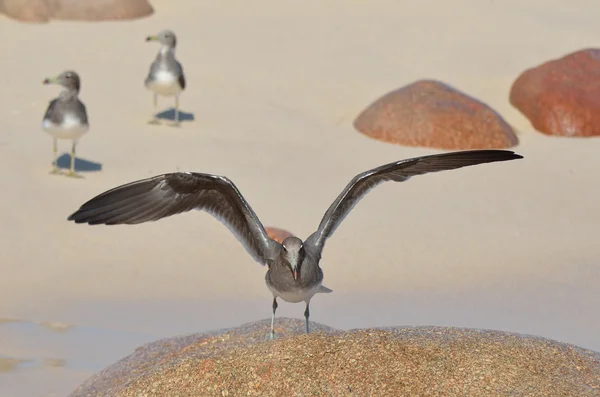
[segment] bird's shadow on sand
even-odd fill
[[[84,159],[75,157],[75,171],[88,172],[97,172],[102,170],[102,164]],[[60,169],[70,169],[71,161],[71,155],[67,153],[63,153],[57,160],[57,167]]]
[[[174,107],[156,114],[156,118],[159,119],[164,120],[175,121],[175,111]],[[181,122],[194,121],[195,117],[193,113],[190,113],[179,110],[179,121]]]

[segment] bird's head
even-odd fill
[[[43,82],[43,84],[57,84],[62,86],[68,90],[73,91],[79,91],[81,83],[80,78],[76,72],[72,71],[66,71],[55,77],[46,78]]]
[[[301,264],[304,258],[305,254],[304,248],[302,240],[295,236],[291,236],[286,238],[282,243],[281,255],[284,260],[289,264],[291,268],[293,273],[294,279],[298,279],[298,276],[300,269]]]
[[[166,46],[171,48],[175,48],[177,43],[176,36],[174,32],[170,30],[164,30],[155,35],[148,36],[146,39],[147,42],[152,41],[156,41],[160,42],[164,46]]]

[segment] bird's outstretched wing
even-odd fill
[[[69,216],[68,220],[79,223],[115,225],[120,224],[138,224],[159,219],[195,209],[209,213],[222,222],[238,239],[253,258],[264,266],[272,258],[279,244],[269,237],[259,219],[233,183],[225,177],[199,173],[178,172],[160,175],[120,186],[99,195],[85,203],[76,212]]]
[[[386,181],[403,182],[414,176],[428,173],[454,169],[478,164],[519,159],[523,157],[511,151],[499,150],[474,150],[426,156],[403,160],[381,166],[355,176],[327,210],[316,232],[308,238],[305,245],[312,245],[320,255],[326,241],[333,233],[358,202],[372,189],[381,183]]]

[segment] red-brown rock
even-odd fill
[[[421,80],[387,94],[374,102],[355,119],[354,126],[357,130],[373,138],[387,142],[411,146],[420,146],[444,149],[466,149],[509,148],[518,144],[518,139],[510,126],[492,109],[483,103],[460,92],[440,82],[431,80]]]
[[[293,234],[285,230],[273,227],[268,227],[267,226],[266,231],[270,238],[280,243],[282,243],[285,238],[293,236]]]
[[[0,0],[0,13],[3,13],[10,17],[21,21],[30,22],[46,22],[52,19],[94,21],[132,19],[139,18],[153,14],[153,9],[147,0]]]
[[[528,118],[536,130],[546,134],[574,137],[586,137],[600,135],[600,49],[586,49],[567,55],[559,59],[549,61],[537,67],[527,70],[521,74],[513,84],[510,94],[510,102]]]

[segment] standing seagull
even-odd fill
[[[116,225],[120,224],[136,224],[159,219],[194,209],[206,211],[225,224],[244,246],[248,253],[260,264],[269,266],[265,278],[267,286],[273,295],[271,327],[269,337],[274,338],[274,321],[278,297],[288,302],[305,302],[306,333],[309,333],[309,302],[316,293],[327,293],[332,291],[322,285],[323,273],[319,265],[322,251],[327,240],[361,198],[376,185],[386,181],[404,182],[413,176],[485,163],[518,159],[523,157],[510,151],[498,150],[475,150],[426,156],[399,161],[378,167],[355,176],[327,210],[317,230],[304,242],[296,237],[288,237],[281,244],[270,238],[256,215],[234,184],[226,177],[199,173],[183,172],[165,174],[123,185],[101,194],[82,205],[79,209],[67,219],[79,223]]]
[[[58,97],[50,102],[43,119],[42,128],[53,137],[53,151],[54,155],[53,168],[51,173],[56,174],[59,172],[57,162],[57,139],[68,139],[72,141],[71,160],[70,170],[67,176],[78,177],[74,166],[75,162],[76,148],[78,141],[88,130],[89,126],[86,108],[82,101],[78,97],[81,85],[81,80],[77,73],[73,71],[66,71],[55,77],[45,79],[42,84],[58,84],[65,88]]]
[[[169,30],[165,30],[156,35],[147,37],[145,41],[160,41],[161,47],[154,62],[151,64],[148,76],[145,81],[145,86],[153,92],[155,113],[157,106],[157,96],[175,96],[175,119],[174,126],[179,126],[179,94],[185,89],[186,83],[182,66],[175,58],[176,38],[175,33]],[[156,124],[158,121],[155,114],[151,123]]]

